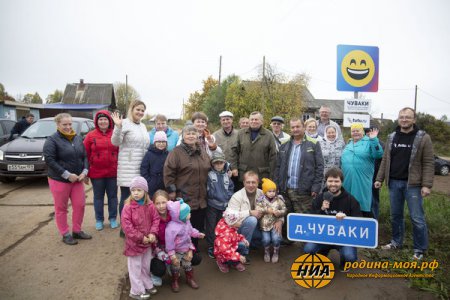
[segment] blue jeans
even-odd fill
[[[279,247],[281,242],[282,237],[281,237],[275,229],[274,227],[272,230],[268,231],[262,231],[262,245],[265,247],[267,247],[271,245],[271,242],[274,247]]]
[[[125,187],[121,186],[120,189],[121,193],[119,207],[119,211],[120,215],[121,215],[122,210],[124,206],[124,201],[129,198],[129,197],[131,194],[130,188],[129,187]]]
[[[252,216],[248,216],[248,217],[244,219],[241,225],[238,230],[238,233],[242,234],[251,245],[252,246],[256,247],[260,246],[261,242],[261,232],[258,227],[258,220],[256,217]],[[246,253],[244,255],[248,255],[248,248]]]
[[[95,215],[96,221],[104,221],[104,196],[106,192],[108,202],[108,218],[109,220],[117,218],[117,209],[118,205],[117,190],[117,177],[112,177],[110,178],[91,178],[93,188],[94,200],[94,205]]]
[[[406,180],[401,180],[389,179],[389,189],[391,209],[392,241],[393,245],[401,247],[403,245],[403,241],[405,228],[404,219],[404,204],[406,199],[409,210],[411,220],[413,227],[413,246],[415,252],[424,252],[428,247],[428,233],[423,206],[423,199],[421,195],[421,187],[416,187],[408,186]]]
[[[344,246],[331,245],[325,244],[319,244],[307,242],[304,247],[304,252],[310,254],[314,254],[318,253],[327,256],[329,251],[332,249],[338,250],[340,254],[340,262],[342,268],[346,262],[353,262],[357,261],[357,251],[356,247]]]

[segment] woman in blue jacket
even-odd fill
[[[343,185],[346,191],[355,197],[359,203],[364,217],[373,217],[371,212],[372,192],[372,182],[374,171],[374,163],[375,159],[383,158],[383,149],[377,137],[379,130],[375,128],[370,131],[366,137],[364,134],[364,129],[362,123],[353,123],[351,127],[351,134],[352,138],[346,146],[341,157],[341,164],[344,175],[344,181]]]

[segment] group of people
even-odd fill
[[[421,198],[430,193],[433,180],[433,152],[430,137],[415,125],[415,112],[410,108],[403,108],[399,114],[399,128],[389,136],[385,151],[379,141],[377,127],[365,131],[362,124],[352,124],[351,139],[345,145],[340,127],[330,119],[330,107],[320,107],[320,120],[293,118],[289,120],[290,134],[283,132],[285,119],[277,115],[271,119],[271,131],[263,127],[263,115],[258,111],[239,121],[240,130],[233,127],[234,114],[226,110],[219,115],[221,128],[212,134],[208,129],[208,117],[202,112],[193,113],[191,124],[184,127],[180,135],[168,126],[166,116],[160,115],[155,116],[155,128],[149,132],[141,121],[147,108],[144,102],[136,101],[130,104],[127,118],[122,118],[119,113],[100,111],[94,117],[96,129],[88,134],[84,141],[72,129],[71,115],[62,113],[55,117],[57,132],[46,140],[44,155],[49,168],[48,179],[55,205],[56,224],[65,244],[75,245],[78,239],[91,239],[90,235],[81,230],[85,203],[83,183],[91,180],[94,193],[94,205],[97,231],[104,228],[104,195],[108,197],[108,217],[111,228],[118,228],[117,207],[119,202],[121,233],[125,238],[125,254],[128,258],[131,287],[130,296],[137,299],[145,299],[154,293],[167,269],[171,277],[171,287],[174,292],[179,292],[180,269],[185,269],[187,285],[198,289],[192,266],[199,263],[198,238],[206,238],[209,256],[215,259],[220,272],[229,272],[230,267],[242,272],[249,261],[249,246],[264,247],[264,262],[278,263],[280,245],[286,235],[285,215],[290,212],[332,215],[339,219],[349,216],[364,217],[379,216],[376,211],[377,191],[384,179],[388,183],[390,194],[393,240],[382,249],[394,249],[402,247],[404,230],[403,209],[405,199],[411,212],[414,238],[414,258],[421,259],[427,247],[427,231]],[[334,247],[341,252],[341,265],[357,259],[356,248],[308,243],[303,247],[306,253],[326,253]],[[67,225],[67,209],[69,197],[72,203],[72,232]],[[120,190],[120,202],[117,196],[117,186]],[[374,171],[378,159],[379,171]]]

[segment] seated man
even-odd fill
[[[239,212],[239,219],[242,223],[237,232],[244,236],[246,240],[250,242],[252,246],[256,246],[255,242],[260,242],[262,235],[258,225],[258,220],[262,217],[262,213],[255,208],[256,199],[264,196],[262,190],[258,189],[259,177],[254,171],[247,171],[243,177],[244,188],[236,192],[231,198],[228,204],[228,209],[234,210]],[[282,221],[277,221],[274,225],[274,227],[281,235]],[[243,255],[248,256],[248,249],[247,252]]]
[[[362,217],[362,215],[358,201],[342,187],[343,179],[343,174],[341,170],[337,168],[332,168],[325,173],[326,186],[326,190],[314,199],[312,211],[313,214],[332,215],[336,216],[336,219],[341,220],[345,218],[345,216]],[[318,253],[327,256],[330,249],[337,249],[340,253],[340,270],[344,269],[345,262],[353,262],[357,260],[357,251],[356,247],[312,243],[309,242],[304,245],[304,252],[307,253],[314,254]]]

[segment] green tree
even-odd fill
[[[37,104],[42,104],[43,102],[43,101],[39,94],[36,92],[33,96],[30,103]]]
[[[46,99],[46,103],[49,104],[56,103],[60,103],[62,100],[64,93],[60,90],[56,89],[53,93],[48,95]]]
[[[206,80],[203,81],[203,87],[201,92],[197,91],[190,94],[188,101],[184,106],[184,114],[183,118],[186,120],[191,118],[192,114],[197,111],[202,111],[205,103],[213,91],[218,85],[218,80],[212,78],[210,75]]]
[[[31,103],[32,100],[34,95],[32,93],[28,93],[24,95],[22,99],[19,99],[20,102],[27,103],[27,104]]]
[[[131,85],[123,83],[118,82],[114,84],[115,96],[117,108],[122,114],[126,115],[128,107],[128,104],[132,101],[136,100],[140,100],[140,96],[139,94]]]

